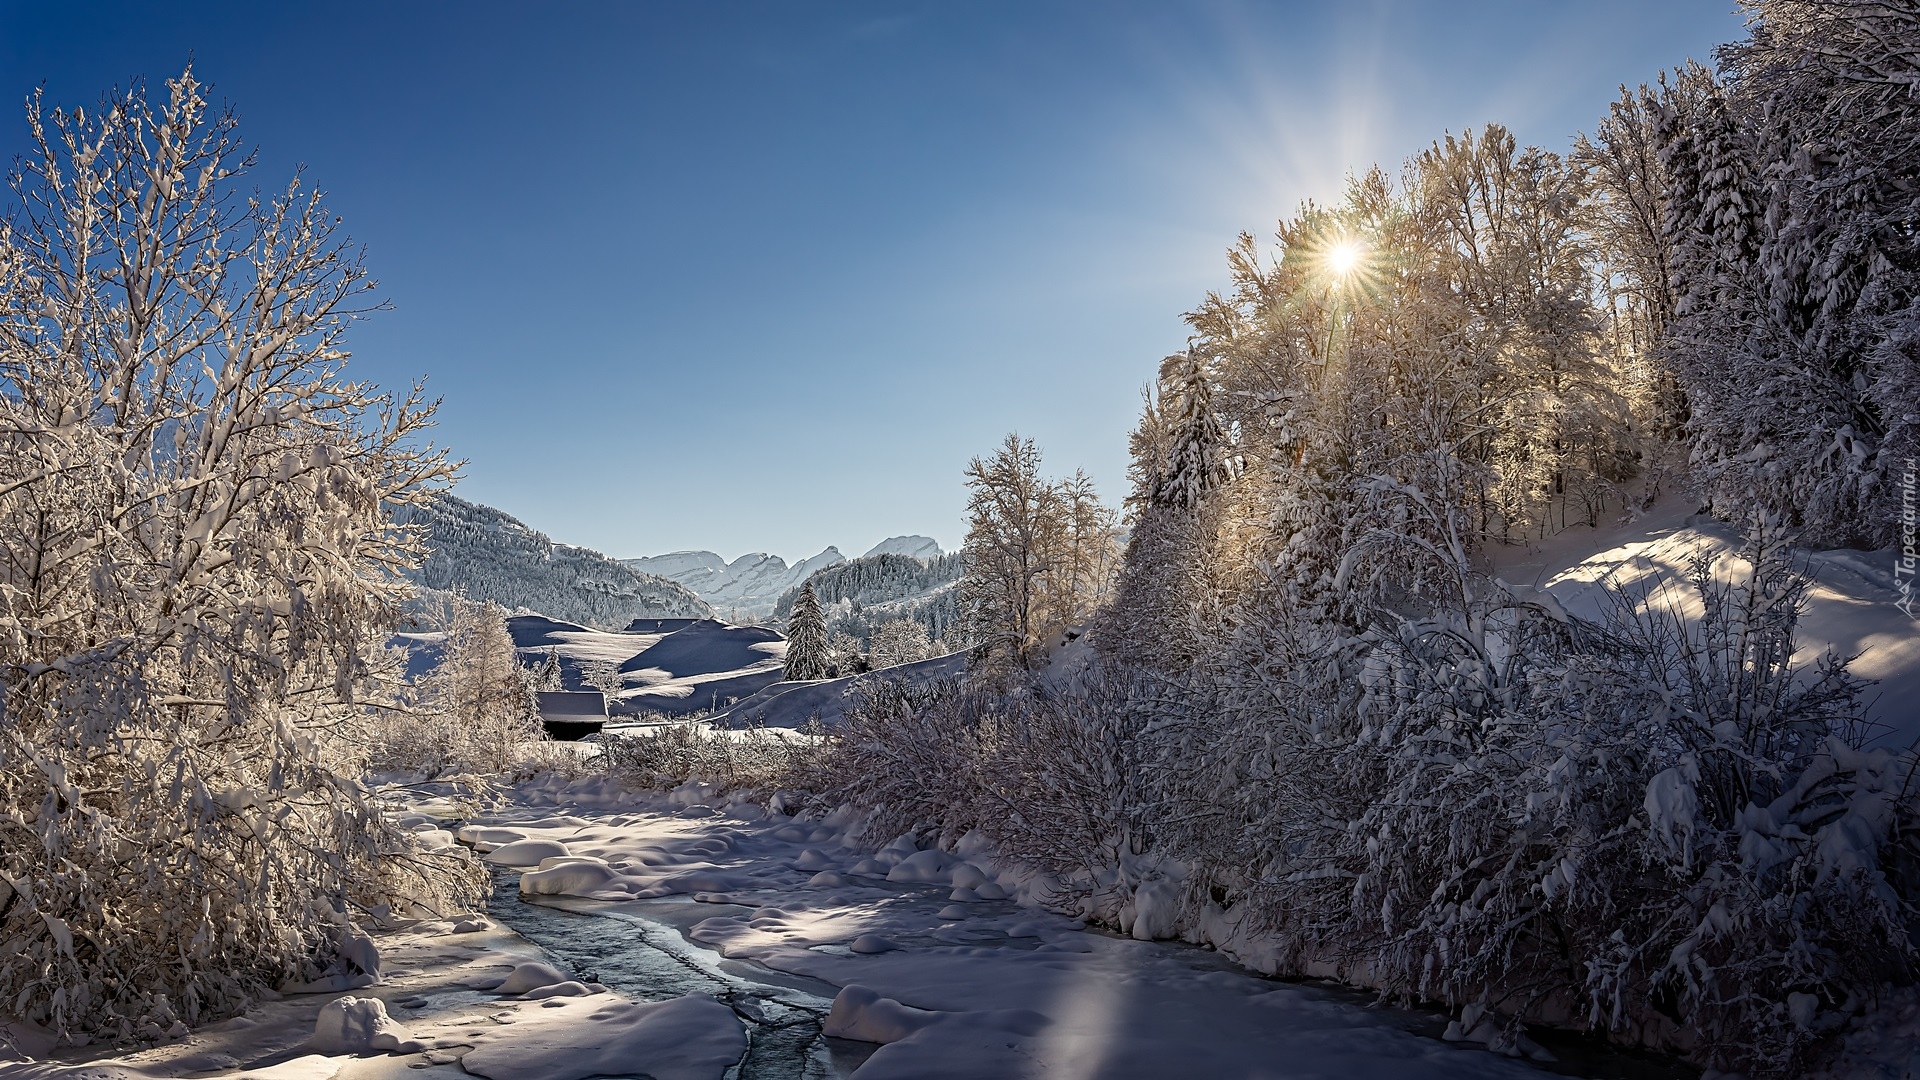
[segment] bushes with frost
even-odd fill
[[[247,194],[238,186],[253,161],[189,70],[152,103],[139,86],[88,110],[29,108],[33,148],[14,175],[14,210],[0,226],[0,1010],[74,1038],[157,1038],[236,1011],[263,989],[314,976],[355,951],[356,923],[394,903],[468,904],[482,881],[461,856],[419,852],[383,819],[349,771],[368,702],[389,698],[400,672],[384,646],[407,591],[399,573],[419,557],[415,536],[393,525],[393,511],[451,475],[452,463],[419,439],[433,409],[417,392],[396,400],[341,375],[343,331],[368,305],[369,277],[322,201],[297,178],[278,194]]]

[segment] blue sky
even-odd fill
[[[1559,150],[1603,113],[1619,82],[1637,83],[1742,33],[1730,0],[1605,3],[602,3],[56,4],[0,0],[0,101],[19,101],[40,84],[54,102],[86,104],[137,74],[157,86],[189,57],[263,155],[254,181],[273,189],[301,162],[344,219],[394,306],[355,330],[353,371],[396,389],[420,374],[444,401],[438,437],[469,462],[459,494],[507,510],[557,539],[628,557],[685,548],[804,556],[833,543],[852,556],[886,536],[917,531],[955,548],[964,533],[961,468],[1012,429],[1037,439],[1050,472],[1086,468],[1112,502],[1124,495],[1125,441],[1143,384],[1186,334],[1179,315],[1224,280],[1222,253],[1241,229],[1264,236],[1304,198],[1337,196],[1345,173],[1398,162],[1444,132],[1500,120],[1526,141]],[[0,154],[10,161],[25,145],[20,112],[0,112]]]

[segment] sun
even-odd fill
[[[1326,252],[1325,263],[1330,272],[1336,277],[1345,278],[1359,265],[1363,252],[1359,244],[1349,240],[1342,240],[1332,245]]]

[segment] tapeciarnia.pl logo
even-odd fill
[[[1914,589],[1915,570],[1920,567],[1920,552],[1917,548],[1916,477],[1916,459],[1907,457],[1901,479],[1902,509],[1900,520],[1900,549],[1895,561],[1894,571],[1896,586],[1899,596],[1895,605],[1911,618],[1920,619],[1920,597],[1916,596]]]

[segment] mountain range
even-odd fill
[[[837,548],[831,545],[818,554],[789,565],[782,557],[762,552],[747,553],[730,562],[712,551],[678,551],[656,556],[621,560],[624,566],[639,572],[673,581],[691,590],[720,614],[735,622],[772,616],[780,598],[820,571],[849,561]],[[925,536],[907,535],[882,540],[861,559],[887,554],[924,560],[939,559],[942,552],[937,542]]]

